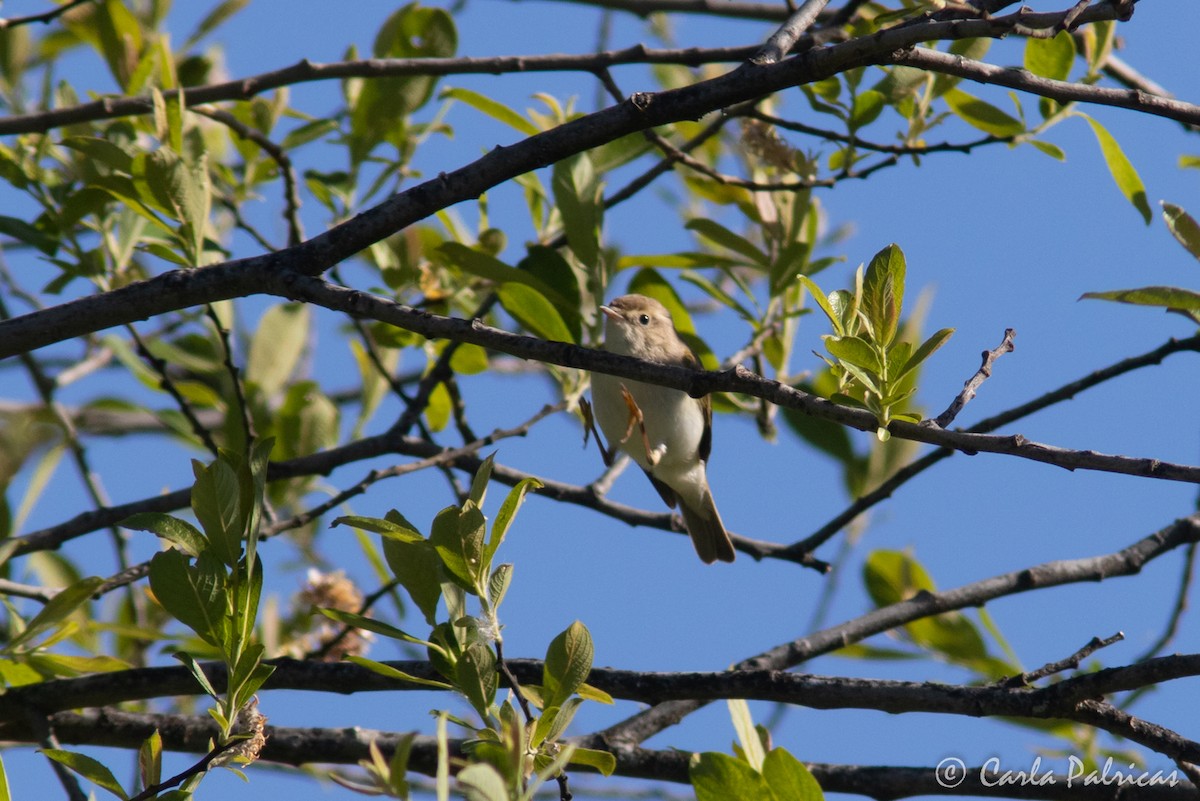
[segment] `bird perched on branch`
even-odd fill
[[[735,560],[734,548],[715,505],[707,479],[706,466],[712,443],[712,398],[694,398],[679,390],[596,373],[592,374],[592,397],[595,417],[609,445],[600,444],[606,463],[611,463],[614,449],[623,450],[643,469],[664,501],[672,508],[678,507],[697,553],[705,563]],[[700,368],[700,362],[676,332],[670,312],[658,301],[637,293],[619,297],[599,308],[605,316],[605,350],[663,364]]]

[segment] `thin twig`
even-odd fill
[[[1082,661],[1096,651],[1125,639],[1124,632],[1118,632],[1104,640],[1094,636],[1087,644],[1065,659],[1048,663],[1037,669],[1000,680],[994,686],[1009,688],[1027,687],[1039,680],[1064,671],[1077,669]]]
[[[35,23],[49,23],[74,8],[95,0],[69,0],[71,1],[42,13],[29,15],[22,17],[0,18],[0,30],[10,29],[18,26]]]
[[[126,329],[134,343],[136,353],[151,367],[158,379],[159,387],[169,394],[177,407],[187,421],[193,433],[204,447],[216,457],[220,451],[207,428],[203,425],[191,403],[184,397],[171,377],[166,362],[153,354],[133,325],[128,325]]]
[[[963,390],[959,393],[946,410],[932,422],[943,429],[950,425],[965,406],[969,402],[974,398],[978,389],[991,375],[992,366],[999,357],[1014,350],[1013,339],[1015,335],[1015,330],[1010,328],[1005,330],[1004,336],[1001,344],[989,351],[983,351],[981,366],[975,374],[965,382]]]

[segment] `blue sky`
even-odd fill
[[[1172,240],[1159,216],[1146,227],[1109,178],[1086,122],[1071,119],[1048,136],[1069,154],[1061,164],[1027,147],[930,158],[819,194],[833,224],[853,223],[847,264],[821,274],[821,286],[845,286],[854,266],[893,241],[907,254],[910,292],[925,286],[933,293],[926,330],[954,326],[958,333],[925,369],[920,397],[927,409],[941,411],[1008,327],[1017,329],[1016,352],[1005,357],[958,422],[970,424],[1120,359],[1193,332],[1182,319],[1149,310],[1076,299],[1086,291],[1155,284],[1198,285],[1198,264]],[[503,613],[509,655],[540,656],[551,638],[576,618],[586,622],[596,643],[596,664],[645,670],[713,670],[805,633],[825,579],[795,566],[739,559],[735,566],[702,566],[684,538],[628,526],[536,498],[526,505],[501,556],[518,567]],[[956,455],[922,476],[873,512],[861,543],[842,571],[828,622],[839,622],[869,609],[859,578],[862,559],[871,548],[910,549],[944,589],[1045,561],[1115,552],[1195,508],[1196,487],[1054,468],[1005,457]],[[1200,460],[1195,399],[1200,393],[1194,355],[1184,354],[1048,410],[1005,431],[1061,446],[1195,463]],[[762,442],[748,420],[718,417],[709,480],[731,531],[785,543],[804,537],[842,509],[847,501],[832,466],[783,430],[776,444]],[[987,607],[1028,669],[1064,657],[1093,637],[1124,631],[1128,639],[1098,655],[1105,665],[1125,664],[1157,637],[1173,603],[1180,558],[1175,554],[1150,565],[1142,576],[1006,599]],[[931,766],[953,754],[973,765],[998,755],[1006,767],[1026,768],[1040,739],[1009,725],[969,719],[793,709],[777,730],[776,742],[807,761]],[[219,36],[231,78],[281,67],[301,59],[336,61],[351,41],[367,52],[376,27],[395,5],[364,0],[347,14],[339,4],[254,2]],[[593,46],[598,11],[568,4],[474,2],[458,18],[461,55],[585,52]],[[1199,173],[1176,168],[1179,154],[1200,152],[1200,143],[1170,122],[1101,107],[1090,112],[1113,132],[1140,173],[1152,205],[1163,199],[1200,213]],[[1122,31],[1125,59],[1184,99],[1200,99],[1190,35],[1200,24],[1200,7],[1144,2]],[[262,704],[272,723],[430,730],[426,710],[446,705],[445,697],[423,694],[328,699],[296,693],[266,693]],[[499,461],[557,480],[586,484],[600,473],[600,458],[571,419],[561,415],[539,426],[529,438],[501,443]],[[115,501],[187,484],[189,453],[150,450],[150,440],[97,444],[93,454]],[[508,376],[469,378],[462,383],[476,431],[516,425],[551,399],[544,380]],[[690,234],[664,214],[648,225],[646,207],[627,203],[606,216],[605,239],[629,252],[665,252],[691,246]],[[460,105],[448,117],[458,135],[417,160],[427,174],[459,166],[493,144],[514,142],[516,134]],[[596,90],[588,75],[449,78],[523,108],[537,90],[590,107]],[[393,506],[422,526],[449,500],[437,475],[377,485],[353,510],[378,516]],[[252,769],[249,785],[222,773],[208,779],[200,797],[253,798],[287,792],[297,799],[343,797],[345,792]],[[969,678],[958,669],[925,661],[880,664],[824,656],[803,669],[818,673],[958,682]],[[653,740],[650,746],[727,750],[733,734],[723,705],[714,705]],[[747,44],[766,38],[770,27],[696,17],[680,21],[675,37],[684,46]],[[314,370],[335,387],[353,383],[333,318],[324,314]],[[54,483],[56,503],[38,506],[26,529],[49,525],[87,504],[64,463]],[[532,234],[516,193],[500,188],[490,197],[493,219],[508,231],[511,257]],[[1151,696],[1138,712],[1194,736],[1181,684]],[[51,776],[39,760],[5,754],[15,798],[37,798]],[[698,318],[699,330],[719,356],[738,349],[748,333],[729,320]],[[658,511],[661,503],[645,480],[630,470],[613,488],[614,499]],[[333,106],[338,88],[331,83],[295,87],[292,102],[314,114]],[[823,329],[814,315],[803,326],[795,364],[814,369]],[[326,532],[325,553],[349,554],[347,570],[365,574],[345,528]],[[614,722],[633,711],[629,704],[581,713],[575,732]],[[613,47],[646,39],[640,21],[618,14]],[[359,464],[328,477],[329,486],[344,488],[376,465]],[[641,69],[616,72],[624,92],[651,89]],[[988,61],[1017,65],[1020,43],[996,44]],[[282,571],[297,555],[280,541],[263,556]],[[78,401],[111,391],[99,380],[76,387],[67,401]],[[63,75],[83,82],[95,61],[80,55]],[[329,150],[305,150],[301,167],[328,168]],[[323,226],[319,207],[309,200],[304,216],[310,236]],[[1185,653],[1200,646],[1193,628],[1185,626],[1174,648]],[[803,115],[804,104],[796,91],[784,94],[784,110]],[[1010,109],[1004,91],[966,88]],[[40,3],[6,3],[10,16],[41,9]],[[297,588],[290,576],[273,587],[284,602]],[[272,197],[261,212],[266,225],[278,225]],[[125,756],[100,751],[121,777]],[[886,115],[866,133],[890,137]],[[384,643],[370,654],[379,660],[399,656]],[[504,490],[494,487],[487,511],[495,512]],[[173,14],[180,21],[197,9],[181,3]],[[376,419],[384,425],[397,410],[387,405]],[[12,260],[14,271],[41,269]],[[839,539],[818,554],[830,559]],[[456,210],[472,222],[473,207]]]

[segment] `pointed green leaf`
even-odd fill
[[[490,564],[495,552],[503,541],[511,524],[529,491],[538,489],[544,486],[543,482],[535,478],[525,478],[510,490],[496,516],[485,550],[484,559],[485,563]]]
[[[498,608],[505,596],[511,583],[513,568],[512,563],[505,563],[498,566],[490,576],[487,589],[488,599],[493,609]]]
[[[956,330],[952,328],[945,328],[936,332],[927,339],[922,344],[907,360],[899,372],[894,376],[894,380],[898,381],[915,369],[944,344]]]
[[[40,749],[43,754],[95,784],[122,799],[128,799],[127,795],[109,769],[97,760],[82,754],[59,749]]]
[[[936,588],[932,580],[921,564],[908,554],[892,550],[879,550],[871,553],[863,567],[864,584],[870,596],[878,608],[905,600],[920,591],[935,592]]]
[[[153,512],[145,512],[136,514],[122,521],[119,525],[124,528],[151,532],[173,544],[177,545],[190,556],[198,556],[208,544],[202,532],[188,522],[166,514]]]
[[[546,654],[543,675],[544,700],[548,706],[560,706],[584,684],[591,670],[594,654],[594,648],[590,633],[584,624],[577,620],[551,642]]]
[[[759,734],[753,722],[747,701],[740,699],[728,699],[727,704],[732,722],[747,763],[756,770],[761,772],[765,755],[765,750]]]
[[[138,751],[138,761],[139,775],[142,787],[149,787],[158,784],[162,778],[162,738],[157,728],[143,742]]]
[[[617,765],[615,756],[610,752],[587,748],[577,747],[571,755],[569,762],[573,764],[583,765],[596,770],[604,776],[611,776],[615,771]]]
[[[493,118],[511,127],[526,136],[532,136],[540,132],[538,128],[513,109],[491,98],[469,89],[456,87],[443,89],[439,95],[441,99],[450,98],[460,101]]]
[[[824,795],[820,786],[805,765],[784,749],[776,747],[767,754],[762,767],[763,776],[775,794],[779,801],[823,801]]]
[[[496,453],[494,450],[483,461],[474,475],[468,497],[477,507],[482,508],[486,497],[487,488],[489,483]]]
[[[461,510],[456,507],[448,507],[438,514],[433,522],[429,541],[436,549],[448,573],[460,583],[463,588],[473,592],[486,575],[480,572],[484,567],[483,562],[486,521],[478,507],[468,501]]]
[[[443,690],[451,690],[455,688],[451,685],[443,682],[417,677],[381,662],[354,655],[347,655],[347,660],[388,678]]]
[[[240,502],[240,487],[236,472],[224,459],[217,459],[207,467],[193,460],[193,470],[196,476],[191,493],[191,503],[193,511],[204,530],[212,553],[229,567],[236,566],[240,558],[243,520]]]
[[[743,256],[752,264],[765,268],[770,267],[770,259],[767,254],[744,237],[735,233],[719,223],[705,218],[694,218],[684,226],[689,230],[694,231],[705,239]]]
[[[441,597],[442,561],[434,547],[418,535],[415,539],[384,533],[382,547],[385,559],[394,576],[406,590],[430,626],[435,625],[437,607]]]
[[[376,633],[389,638],[427,646],[433,645],[425,640],[412,636],[400,629],[384,622],[358,614],[337,609],[318,607],[317,611],[331,619],[352,627]]]
[[[1162,205],[1164,218],[1171,233],[1186,250],[1196,258],[1200,260],[1200,224],[1182,208],[1164,201]]]
[[[200,664],[188,653],[180,651],[172,654],[174,658],[180,661],[196,680],[200,687],[214,700],[219,700],[219,696],[217,692],[202,669]]]
[[[526,329],[537,336],[547,340],[571,343],[577,342],[558,308],[540,292],[522,284],[509,282],[501,285],[497,293],[503,308]]]
[[[58,592],[29,622],[24,631],[7,642],[3,650],[10,653],[15,649],[31,642],[43,633],[58,626],[77,610],[90,601],[97,589],[104,583],[104,579],[99,577],[92,577],[82,579]]]
[[[905,291],[906,263],[904,255],[898,245],[891,244],[876,254],[872,259],[864,275],[862,298],[863,310],[871,324],[876,341],[886,346],[891,344],[898,329]]]
[[[307,345],[311,319],[311,312],[307,304],[297,303],[285,303],[273,306],[264,313],[252,338],[246,368],[246,379],[256,384],[266,397],[273,397],[281,390],[294,371]]]
[[[457,687],[480,715],[486,719],[491,716],[490,712],[498,685],[495,655],[490,648],[482,643],[473,643],[461,655],[456,666],[458,682]]]
[[[1017,136],[1025,131],[1024,124],[998,108],[955,87],[943,95],[952,111],[972,126],[994,136],[1005,138]]]
[[[509,801],[510,797],[507,786],[502,776],[490,763],[473,763],[462,769],[457,775],[458,788],[463,794],[466,801]]]
[[[1106,163],[1115,182],[1124,196],[1139,212],[1147,224],[1152,220],[1152,213],[1148,203],[1144,186],[1136,170],[1112,135],[1096,120],[1086,114],[1079,114],[1089,123],[1097,140]]]
[[[1055,37],[1048,39],[1033,37],[1027,38],[1024,55],[1024,65],[1027,70],[1035,75],[1059,81],[1067,81],[1076,53],[1074,39],[1070,32],[1064,31],[1059,32]]]
[[[878,375],[882,371],[878,355],[873,347],[863,339],[857,336],[837,337],[826,334],[823,338],[827,349],[832,355],[846,363],[869,370]]]
[[[747,763],[725,754],[713,752],[705,752],[694,756],[689,766],[689,776],[695,790],[697,801],[776,801],[776,797],[765,778]]]
[[[188,558],[178,551],[171,549],[157,554],[151,559],[149,573],[150,587],[158,601],[169,614],[190,628],[205,641],[218,646],[224,645],[228,622],[227,617],[228,605],[225,596],[225,571],[216,558],[206,551],[197,558],[195,565],[189,564]]]
[[[1133,289],[1083,293],[1080,299],[1101,299],[1136,305],[1154,306],[1185,311],[1200,311],[1200,293],[1176,287],[1151,286]]]
[[[603,205],[600,201],[601,186],[589,156],[585,152],[555,163],[552,173],[552,189],[557,207],[562,218],[569,246],[588,271],[594,270],[600,262],[600,242],[599,238],[603,215]]]
[[[413,528],[385,519],[348,515],[339,517],[331,522],[331,526],[345,525],[383,535],[390,539],[406,542],[423,542],[424,538]]]

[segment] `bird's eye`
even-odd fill
[[[650,322],[650,316],[646,314],[641,314],[638,319],[639,323],[642,325],[648,325]]]

